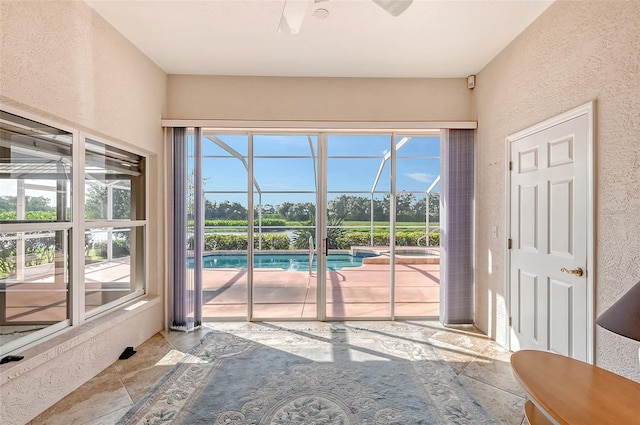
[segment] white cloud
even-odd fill
[[[417,181],[424,183],[432,183],[434,179],[433,176],[430,175],[426,173],[414,172],[416,173],[411,173],[405,174],[405,176]]]

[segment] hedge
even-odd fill
[[[113,258],[119,258],[126,257],[130,255],[130,249],[128,243],[126,239],[118,239],[114,238],[112,241],[112,254]],[[105,259],[107,258],[107,246],[108,242],[104,240],[93,243],[93,247],[95,251],[96,256]]]
[[[208,251],[223,250],[246,250],[248,246],[248,240],[247,235],[237,235],[207,234],[205,237],[205,244],[204,249]],[[290,249],[290,241],[288,236],[284,234],[262,234],[262,250],[283,250]],[[254,241],[254,248],[258,248],[259,244],[257,235]],[[189,238],[189,247],[192,249],[193,238]]]
[[[290,240],[288,236],[284,234],[263,234],[261,238],[262,238],[262,250],[285,250],[290,249]],[[254,242],[254,248],[258,248],[258,235],[256,235]]]
[[[248,227],[248,220],[237,220],[217,219],[212,220],[205,220],[205,226],[210,227]],[[286,226],[286,220],[283,219],[269,218],[262,218],[262,226],[265,227]],[[254,226],[259,226],[259,220],[255,218],[254,222]],[[189,219],[188,224],[190,226],[194,226],[194,221]]]
[[[25,214],[25,219],[28,220],[51,221],[57,220],[57,213],[49,211],[27,211]],[[7,211],[3,212],[0,212],[0,220],[17,220],[17,215],[16,211]]]
[[[370,232],[350,232],[338,237],[338,249],[349,249],[353,246],[369,246],[371,242]],[[396,246],[417,246],[418,239],[424,236],[424,231],[414,231],[410,232],[398,232],[396,235]],[[374,246],[389,246],[390,232],[374,232]],[[437,231],[431,233],[429,237],[430,241],[430,246],[439,246],[440,242],[440,233]],[[421,240],[421,245],[424,246],[424,240]]]
[[[204,249],[208,251],[223,250],[246,250],[248,245],[247,240],[247,235],[239,234],[213,234],[205,234],[205,244]],[[366,232],[349,232],[337,237],[338,249],[349,249],[353,246],[370,246],[370,234]],[[282,250],[291,249],[292,247],[288,236],[283,234],[262,234],[262,250]],[[396,235],[396,246],[417,246],[418,239],[424,236],[424,231],[415,231],[411,232],[398,232]],[[374,246],[388,246],[390,236],[388,232],[384,233],[379,232],[374,234]],[[430,246],[439,246],[439,232],[434,232],[430,234]],[[191,250],[193,247],[193,238],[189,238],[188,244]],[[258,234],[254,241],[254,248],[258,248]],[[422,240],[420,245],[424,246],[424,241]]]

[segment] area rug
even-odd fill
[[[247,329],[213,330],[204,337],[200,345],[189,354],[120,420],[118,424],[152,424],[277,425],[383,425],[444,424],[479,425],[495,423],[465,389],[454,372],[429,344],[422,331],[413,327],[383,326],[369,328],[333,327],[327,330],[286,328],[265,324]]]

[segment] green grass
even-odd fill
[[[370,226],[370,221],[344,221],[342,225],[346,227],[349,226]],[[423,222],[397,222],[395,226],[412,226],[425,227],[427,223]],[[388,221],[374,221],[374,227],[390,227],[390,222]],[[432,227],[439,225],[439,223],[433,223],[433,222],[429,224]]]
[[[371,225],[369,221],[344,221],[341,227],[346,230],[361,231],[370,229]],[[214,226],[216,227],[207,226],[205,230],[206,233],[228,232],[234,232],[242,233],[246,232],[246,229],[236,228],[230,228],[222,226]],[[417,230],[425,228],[426,224],[425,222],[396,222],[396,228],[407,228],[407,230]],[[375,232],[389,230],[390,222],[386,221],[376,221],[373,223]],[[281,230],[283,228],[299,228],[308,226],[304,222],[294,221],[286,221],[286,224],[277,230]],[[435,229],[439,227],[439,223],[432,223],[429,224],[431,229]],[[263,226],[263,230],[268,230],[269,226]],[[257,228],[258,222],[257,220],[253,223]]]

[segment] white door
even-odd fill
[[[509,285],[511,326],[510,330],[511,350],[536,349],[554,352],[592,363],[592,326],[593,321],[591,264],[592,220],[591,172],[592,108],[589,104],[507,138],[510,148],[510,236],[511,240]]]

